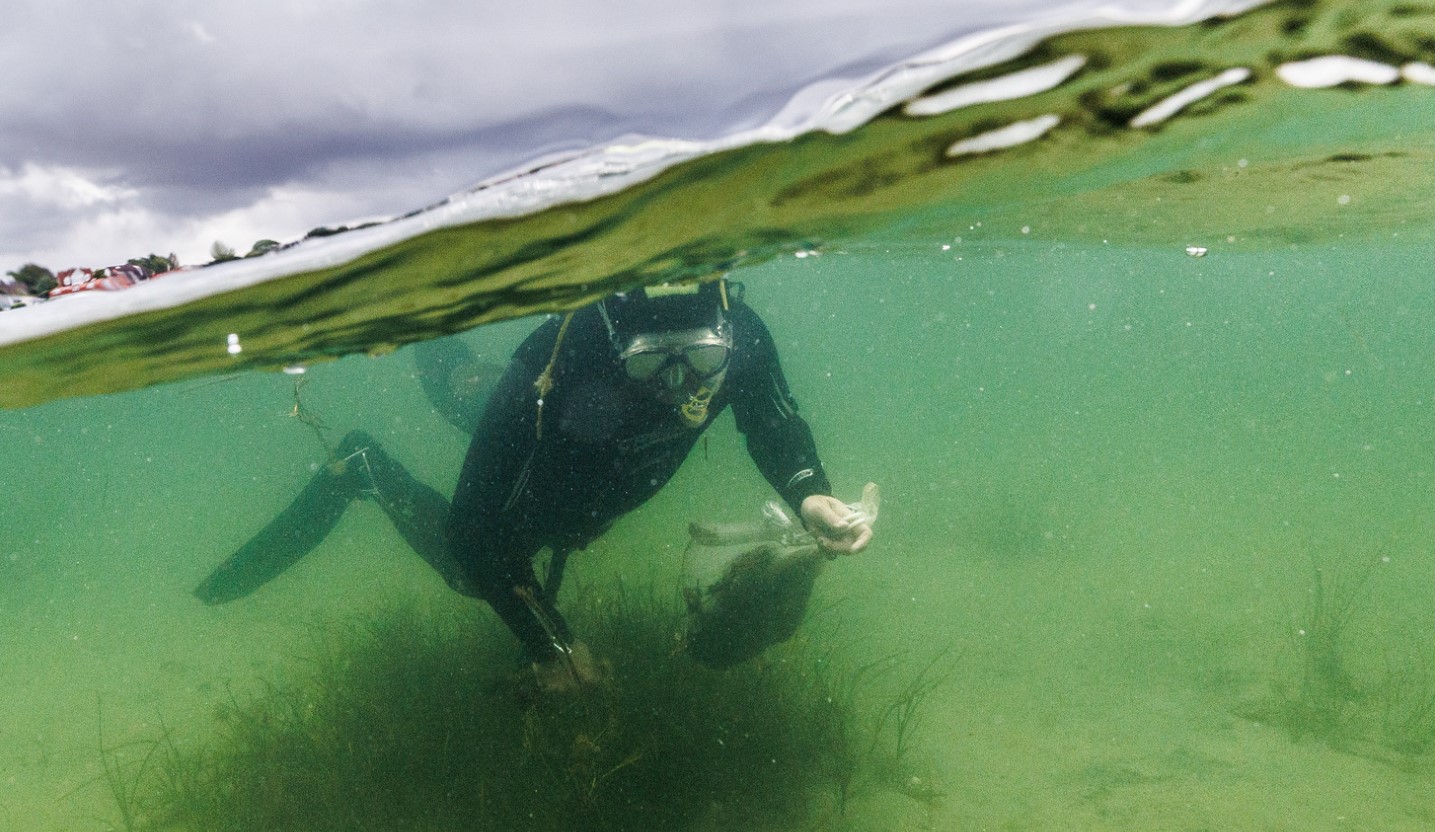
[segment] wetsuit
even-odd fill
[[[554,386],[543,403],[541,440],[535,382],[552,357],[561,321],[549,320],[523,342],[490,394],[470,382],[472,357],[457,341],[434,341],[416,350],[425,391],[439,415],[474,436],[452,502],[411,475],[365,431],[351,431],[293,502],[209,575],[194,591],[207,604],[222,604],[247,596],[292,566],[327,537],[355,499],[377,502],[402,536],[456,591],[487,600],[537,660],[555,649],[543,625],[519,592],[523,590],[565,642],[572,637],[553,603],[566,554],[587,545],[621,516],[651,498],[674,474],[709,423],[730,404],[758,469],[796,512],[807,495],[831,493],[807,424],[797,415],[766,326],[752,310],[736,301],[726,317],[733,328],[733,350],[724,381],[709,405],[707,420],[695,430],[650,390],[627,378],[595,306],[574,314],[554,362]],[[531,561],[546,546],[555,554],[546,586],[537,581]]]
[[[663,403],[641,384],[627,379],[595,306],[575,313],[558,348],[551,389],[540,408],[534,383],[553,356],[561,322],[554,318],[538,328],[517,350],[480,419],[453,497],[447,537],[465,584],[490,603],[536,661],[552,655],[555,648],[543,622],[523,596],[527,595],[565,642],[572,638],[548,591],[538,581],[531,561],[542,548],[550,547],[559,560],[600,536],[616,519],[647,501],[672,477],[708,425],[730,404],[751,456],[764,477],[795,511],[809,495],[831,493],[808,426],[797,414],[767,328],[754,311],[739,302],[726,315],[733,328],[733,350],[725,380],[711,402],[706,422],[695,429],[684,424],[674,407]]]

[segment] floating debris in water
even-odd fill
[[[1191,245],[1186,247],[1185,251],[1187,255],[1196,258],[1200,258],[1206,256],[1209,248],[1201,246]]]
[[[235,333],[229,333],[227,337],[227,352],[231,355],[237,355],[241,353],[243,349],[240,343],[239,336]]]
[[[302,365],[290,365],[284,367],[282,371],[284,374],[296,376],[305,374],[307,372],[307,368]]]
[[[1224,88],[1245,82],[1253,76],[1248,68],[1238,67],[1227,70],[1212,78],[1191,85],[1141,112],[1128,123],[1131,128],[1142,128],[1155,126],[1161,124],[1192,104],[1208,97]]]
[[[1060,124],[1062,118],[1055,114],[1047,114],[1034,119],[1016,122],[1005,127],[986,132],[952,144],[945,153],[949,157],[980,154],[1010,148],[1036,140]]]
[[[1379,62],[1338,55],[1329,55],[1302,61],[1288,62],[1277,67],[1276,72],[1283,82],[1295,87],[1312,89],[1333,87],[1350,82],[1378,85],[1387,85],[1398,81],[1402,72],[1393,66]]]

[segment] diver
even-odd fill
[[[872,539],[871,523],[833,496],[810,430],[797,412],[766,325],[742,299],[740,286],[720,277],[695,283],[661,285],[618,294],[541,325],[519,347],[482,407],[442,382],[443,372],[420,373],[426,391],[441,414],[460,427],[471,428],[473,437],[451,502],[411,476],[364,433],[352,432],[291,507],[236,552],[195,591],[206,603],[220,603],[244,596],[278,574],[323,539],[352,500],[363,496],[377,501],[405,539],[457,591],[487,601],[521,642],[541,687],[568,690],[600,680],[601,668],[555,607],[566,558],[604,533],[617,519],[646,502],[672,477],[713,419],[730,405],[755,465],[828,555],[860,553]],[[452,354],[430,363],[462,379],[463,355]],[[532,561],[546,547],[551,553],[545,579],[540,583]]]

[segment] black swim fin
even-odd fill
[[[362,469],[363,458],[355,456],[323,466],[291,504],[217,568],[192,593],[206,604],[215,605],[245,597],[286,570],[323,541],[343,515],[349,504],[369,486],[369,477]],[[342,445],[346,450],[350,444],[351,434]]]

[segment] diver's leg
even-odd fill
[[[436,413],[469,436],[475,431],[485,404],[505,367],[479,360],[465,342],[456,335],[415,344],[414,352],[417,375],[427,398]]]
[[[373,487],[366,495],[378,503],[405,541],[456,591],[472,597],[478,597],[464,580],[462,572],[449,547],[446,530],[451,504],[442,494],[416,479],[377,444],[372,444],[361,453],[360,459]]]
[[[339,521],[350,502],[371,486],[368,477],[354,465],[354,454],[372,442],[366,434],[356,431],[346,436],[334,461],[322,466],[291,504],[207,577],[194,591],[194,595],[207,604],[219,604],[245,597],[286,570],[321,542]]]
[[[553,548],[546,572],[546,576],[543,582],[543,589],[546,596],[556,601],[561,587],[568,558],[572,551],[571,547],[564,546]]]

